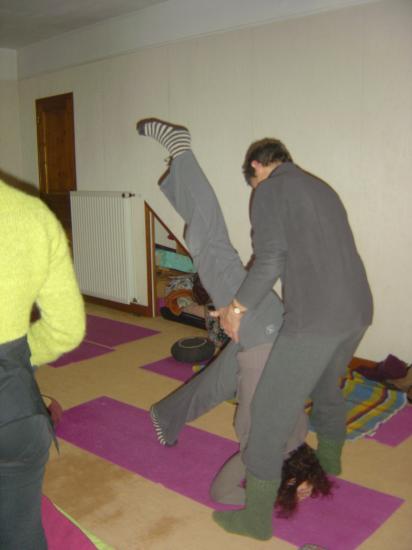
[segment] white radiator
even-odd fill
[[[126,192],[109,192],[75,191],[70,193],[73,246],[74,265],[82,293],[92,296],[126,304],[137,301],[134,280],[134,253],[132,245],[132,210],[131,205],[133,194]]]

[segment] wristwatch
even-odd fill
[[[246,310],[245,308],[241,308],[239,304],[237,302],[233,301],[231,304],[233,311],[233,312],[237,315],[243,314]]]

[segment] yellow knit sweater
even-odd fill
[[[56,218],[42,201],[17,190],[0,181],[0,344],[8,342],[27,335],[31,353],[31,361],[34,366],[52,361],[77,346],[85,336],[85,316],[83,300],[78,287],[65,234],[60,224]],[[36,302],[42,317],[30,325],[31,310]]]

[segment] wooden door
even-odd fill
[[[55,96],[43,98],[36,100],[37,137],[38,149],[39,181],[39,188],[41,196],[61,222],[71,243],[70,191],[76,190],[75,147],[73,105],[73,93],[68,93]]]

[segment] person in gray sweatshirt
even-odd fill
[[[364,266],[356,247],[345,209],[337,193],[327,184],[294,164],[286,147],[278,139],[266,138],[251,144],[247,152],[243,166],[244,177],[254,190],[251,209],[254,261],[232,302],[216,312],[225,331],[234,341],[238,341],[242,321],[250,310],[254,311],[268,291],[280,278],[284,308],[284,321],[258,384],[252,401],[250,434],[243,458],[247,468],[246,485],[246,506],[242,511],[214,512],[214,520],[228,531],[264,540],[272,536],[271,510],[279,488],[284,448],[308,395],[314,400],[310,418],[318,439],[317,455],[326,473],[338,475],[341,471],[341,454],[346,435],[345,406],[339,382],[365,331],[372,321],[373,301]]]

